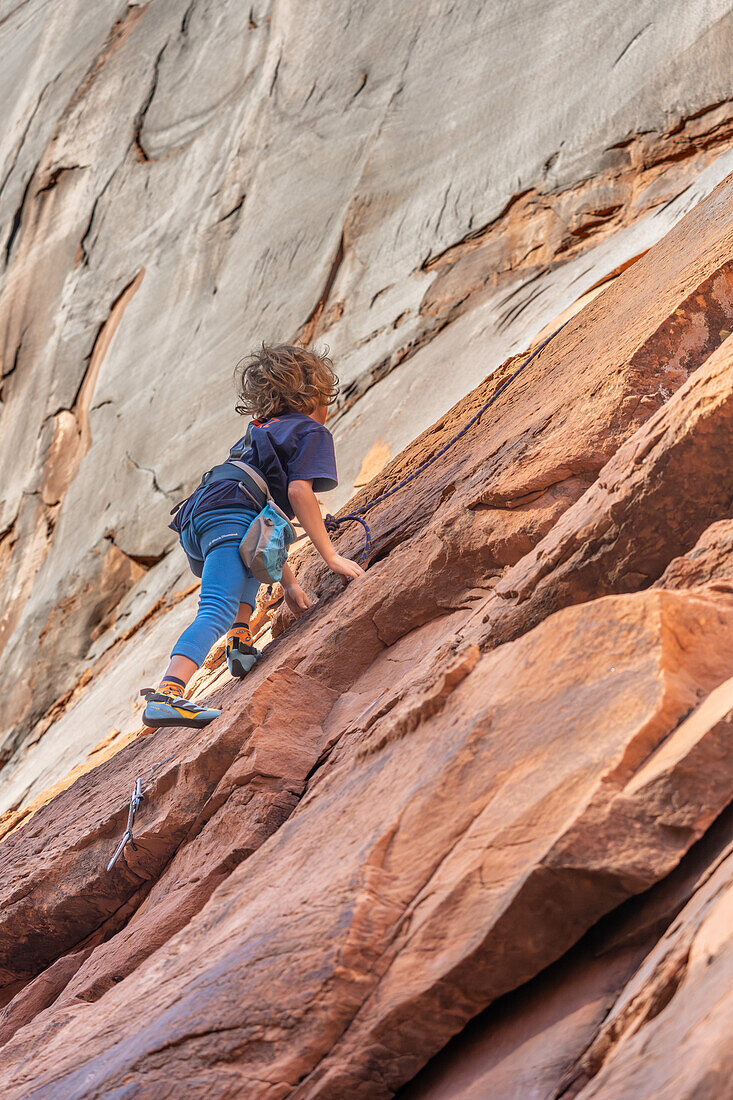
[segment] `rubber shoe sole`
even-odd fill
[[[199,713],[188,716],[182,715],[172,708],[165,707],[158,704],[149,704],[145,709],[142,720],[144,725],[150,728],[177,727],[200,729],[208,725],[216,718],[220,716],[221,712],[212,708],[203,710]]]
[[[219,712],[211,717],[192,719],[184,719],[183,717],[171,718],[147,718],[143,714],[143,723],[147,728],[179,727],[200,729],[211,723],[221,713]]]

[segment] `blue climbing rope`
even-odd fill
[[[529,365],[566,325],[569,318],[544,340],[496,390],[467,423],[436,452],[416,469],[395,485],[386,490],[377,497],[351,512],[339,517],[327,514],[324,519],[326,530],[333,533],[343,524],[350,522],[357,522],[363,526],[365,534],[365,545],[359,560],[364,563],[371,551],[372,541],[370,527],[363,517],[366,512],[390,497],[410,483],[441,457],[477,423],[483,415],[524,369]]]

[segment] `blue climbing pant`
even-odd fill
[[[204,512],[198,517],[195,513],[181,532],[181,543],[195,574],[202,578],[197,617],[181,635],[172,650],[172,655],[182,655],[201,665],[214,642],[230,629],[234,622],[239,604],[245,603],[254,608],[260,584],[243,564],[239,552],[239,547],[248,527],[257,514],[254,509],[241,508]]]

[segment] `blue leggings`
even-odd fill
[[[239,603],[248,603],[253,609],[260,584],[243,564],[239,552],[239,545],[256,512],[245,507],[205,512],[199,516],[194,515],[181,534],[181,542],[195,573],[201,576],[201,586],[198,609],[195,620],[181,635],[173,648],[172,655],[182,655],[201,665],[215,641],[223,635],[234,623]],[[196,566],[200,566],[203,559],[203,567],[200,571]]]

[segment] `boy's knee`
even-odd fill
[[[235,601],[229,600],[225,602],[223,601],[214,607],[209,607],[204,610],[199,617],[214,629],[222,633],[229,628],[235,619],[239,604]]]

